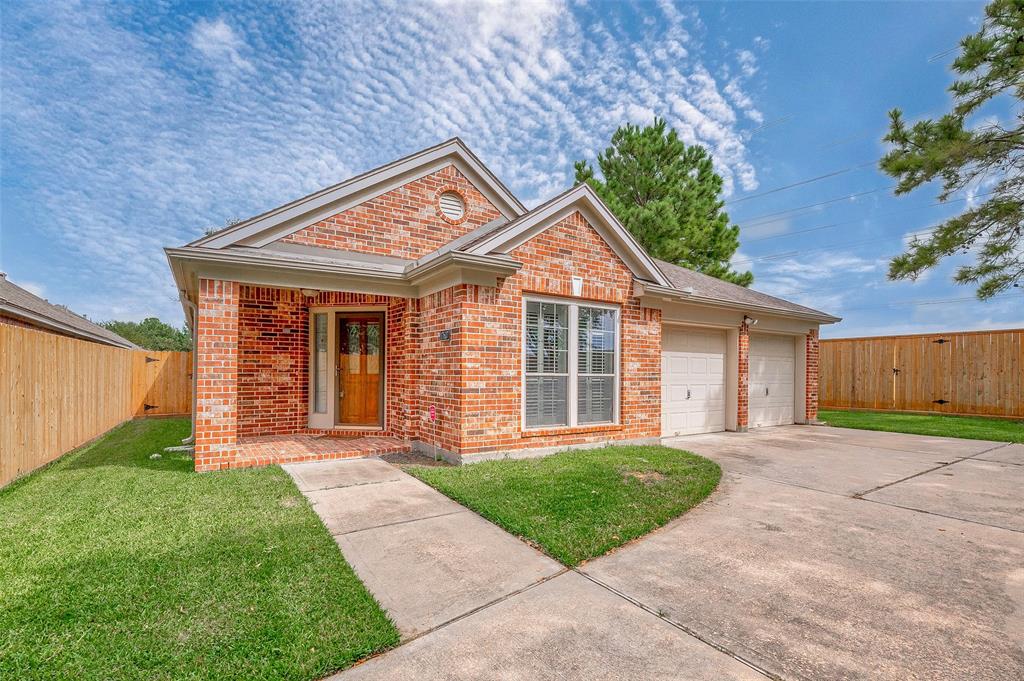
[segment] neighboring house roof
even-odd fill
[[[509,220],[526,212],[526,208],[504,184],[456,137],[435,146],[374,169],[193,241],[187,245],[214,248],[222,248],[235,245],[263,246],[411,181],[452,164]]]
[[[835,322],[840,320],[832,315],[751,289],[660,260],[656,260],[657,265],[669,280],[673,288],[694,299],[728,303],[782,313],[786,313],[811,318],[819,318],[826,322]]]
[[[33,325],[42,327],[71,336],[95,342],[128,349],[139,349],[136,345],[104,327],[100,326],[62,306],[53,304],[33,294],[9,281],[4,273],[0,273],[0,312],[15,317]]]

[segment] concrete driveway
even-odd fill
[[[398,648],[340,674],[340,678],[531,679],[1024,679],[1024,446],[795,425],[743,434],[695,436],[670,443],[717,460],[725,470],[721,487],[708,501],[660,530],[576,570],[529,576],[529,586],[507,583],[494,588],[507,594],[465,611],[415,635]],[[536,559],[511,547],[487,524],[464,527],[468,535],[499,547],[508,573]],[[363,575],[369,574],[358,555],[370,550],[342,540],[338,542]],[[467,549],[463,572],[470,574],[485,557]],[[426,568],[413,562],[395,574],[413,575]],[[427,516],[440,511],[434,500],[416,512]],[[444,511],[451,522],[470,521],[469,515]],[[380,596],[383,582],[370,578],[367,585]],[[429,584],[445,578],[429,568]],[[408,531],[403,541],[416,543],[418,533]],[[451,584],[436,593],[452,595]],[[460,563],[454,554],[445,563]]]
[[[673,444],[717,460],[725,472],[721,488],[705,504],[644,539],[582,567],[587,575],[662,614],[741,658],[779,677],[811,679],[1024,679],[1024,446],[843,429],[791,426],[740,434],[717,434],[680,439]]]

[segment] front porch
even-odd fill
[[[274,464],[324,461],[360,457],[370,457],[410,451],[411,447],[408,441],[394,437],[380,436],[346,437],[330,435],[292,434],[239,438],[236,455],[228,464],[229,469]]]

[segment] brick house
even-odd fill
[[[197,470],[357,456],[414,448],[465,461],[617,441],[656,442],[663,437],[815,420],[817,408],[818,325],[839,321],[830,315],[651,259],[588,186],[577,186],[530,211],[457,139],[453,139],[166,252],[196,342],[195,435]]]

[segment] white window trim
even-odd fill
[[[598,427],[619,425],[620,421],[621,387],[622,383],[621,346],[622,313],[619,305],[576,299],[531,294],[523,297],[521,312],[521,427],[523,432]],[[529,302],[556,303],[568,306],[568,345],[567,408],[568,416],[566,425],[548,425],[528,426],[526,422],[526,393],[527,379],[526,362],[527,306]],[[613,363],[615,367],[614,384],[613,421],[578,423],[578,384],[580,375],[578,371],[578,307],[587,307],[613,310],[616,314],[614,357]],[[560,376],[563,374],[543,374],[553,376]],[[599,374],[582,374],[588,376]]]

